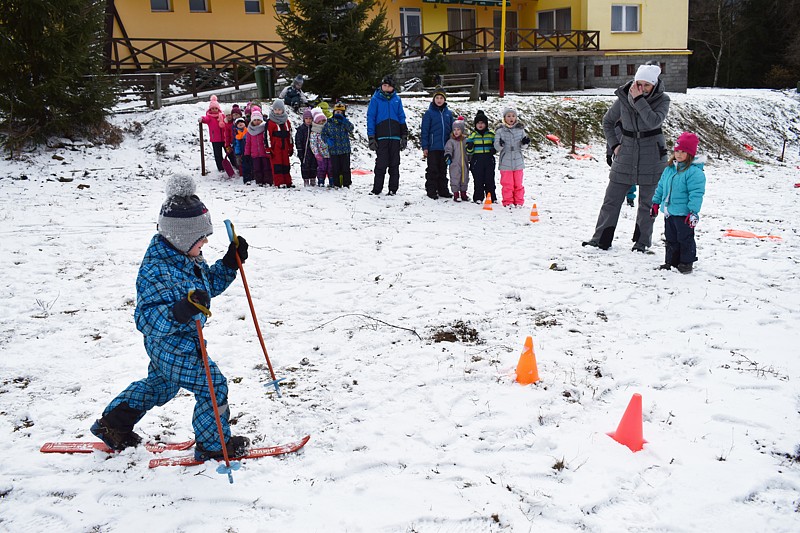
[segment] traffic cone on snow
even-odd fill
[[[647,442],[643,439],[642,416],[642,396],[638,393],[634,393],[616,431],[607,434],[612,438],[621,444],[625,445],[634,452],[639,451],[643,449],[643,444]]]
[[[520,357],[516,370],[516,381],[521,384],[525,385],[535,383],[540,380],[538,373],[537,365],[533,347],[532,339],[529,335],[526,339],[523,351]]]
[[[487,192],[485,200],[483,206],[483,210],[492,211],[493,209],[492,204],[491,193]]]
[[[530,214],[530,222],[535,223],[540,221],[536,203],[534,201]]]

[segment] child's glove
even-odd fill
[[[452,162],[452,158],[450,154],[445,154],[444,159],[447,166],[450,166],[451,162]]]
[[[238,249],[234,242],[230,242],[228,250],[222,259],[223,264],[227,267],[233,270],[239,269],[236,259],[236,253],[238,250],[239,257],[242,263],[244,264],[248,256],[248,243],[242,236],[238,236]]]
[[[407,147],[408,140],[407,136],[402,136],[400,140],[400,150],[405,150]]]
[[[522,145],[526,145],[530,144],[530,138],[526,135],[521,139],[521,143]]]
[[[196,315],[200,312],[210,317],[210,296],[205,290],[191,290],[188,295],[176,303],[173,307],[173,315],[175,320],[183,324],[187,323]]]
[[[500,146],[503,147],[505,146],[505,143],[503,139],[500,139],[499,142]]]
[[[685,222],[690,228],[694,229],[696,226],[699,220],[699,216],[697,214],[693,213],[689,213],[685,218]]]
[[[374,136],[370,136],[368,141],[368,145],[369,149],[373,151],[377,151],[377,141],[375,137]]]
[[[474,142],[466,142],[465,145],[465,147],[468,152],[472,152],[474,149]]]
[[[660,208],[660,204],[656,203],[653,203],[651,207],[650,213],[650,217],[655,219],[658,215]]]
[[[613,161],[612,156],[611,154],[607,154],[606,160],[609,167],[612,166]]]

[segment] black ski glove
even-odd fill
[[[407,146],[408,140],[407,136],[402,136],[400,140],[400,150],[405,150]]]
[[[377,151],[378,146],[377,145],[377,141],[375,137],[374,136],[370,136],[368,140],[368,145],[369,149],[373,151]]]
[[[237,250],[242,264],[244,264],[248,256],[248,244],[244,238],[238,235],[238,243],[239,241],[238,249],[232,241],[230,244],[228,250],[222,259],[223,264],[227,267],[234,270],[238,269],[238,265],[236,259],[236,254]]]
[[[193,317],[199,313],[210,315],[209,306],[210,308],[210,296],[205,290],[194,290],[181,300],[174,304],[173,309],[173,315],[176,321],[185,324],[189,322]]]
[[[530,144],[530,138],[526,135],[521,139],[521,143],[522,145],[526,145]]]

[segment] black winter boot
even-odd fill
[[[133,431],[134,424],[141,418],[144,413],[136,409],[131,408],[125,401],[99,419],[91,426],[90,431],[112,449],[117,450],[122,450],[128,447],[134,447],[141,443],[141,437]]]
[[[246,454],[247,450],[250,445],[250,441],[247,437],[241,436],[232,436],[226,444],[226,449],[229,459],[240,457]],[[207,450],[198,442],[195,446],[195,451],[194,455],[196,460],[201,461],[206,461],[212,459],[219,459],[224,458],[223,450]]]

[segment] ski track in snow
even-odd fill
[[[10,531],[349,531],[481,532],[504,531],[593,532],[800,531],[800,466],[789,458],[800,453],[797,333],[800,329],[798,218],[798,145],[791,133],[786,163],[773,162],[783,136],[773,125],[800,128],[798,96],[766,91],[693,90],[674,96],[668,131],[679,131],[682,119],[704,108],[740,142],[753,144],[762,166],[727,157],[707,164],[708,187],[697,232],[699,262],[690,276],[654,270],[663,260],[663,216],[655,222],[653,256],[629,252],[635,212],[624,205],[613,248],[606,252],[579,246],[591,234],[608,179],[602,140],[590,148],[597,161],[576,161],[552,145],[526,151],[525,209],[483,211],[479,205],[425,199],[424,166],[418,146],[402,154],[400,191],[395,198],[367,196],[373,176],[354,176],[352,191],[254,189],[214,172],[200,178],[196,133],[188,135],[177,124],[192,124],[206,106],[192,103],[112,119],[123,128],[143,125],[120,146],[36,151],[20,161],[0,161],[0,265],[7,274],[0,284],[0,438],[7,455],[0,465],[0,529]],[[45,441],[93,439],[87,428],[115,394],[146,373],[147,359],[133,321],[136,273],[155,226],[167,175],[175,167],[195,170],[199,195],[210,210],[216,231],[204,251],[210,262],[219,259],[228,245],[223,222],[228,217],[251,245],[245,271],[276,375],[284,378],[282,399],[275,396],[239,278],[215,302],[204,333],[212,356],[229,379],[233,432],[250,436],[256,445],[273,445],[312,435],[303,451],[289,456],[246,461],[231,486],[212,466],[148,469],[149,451],[131,449],[114,456],[40,454]],[[176,399],[149,412],[136,428],[146,438],[175,441],[191,438],[192,396],[182,391]],[[634,454],[608,437],[635,392],[643,395],[645,449]],[[526,335],[533,336],[541,383],[524,387],[514,383],[514,370]],[[356,127],[352,168],[373,168],[364,133],[365,106],[353,106],[348,112]],[[460,320],[477,330],[481,342],[432,342],[432,335]],[[494,98],[482,103],[450,103],[470,121],[479,108],[496,118],[502,103]],[[404,99],[410,129],[416,133],[428,99]],[[782,236],[783,242],[722,237],[728,228]],[[509,96],[523,108],[544,100]],[[534,200],[542,222],[527,221]],[[163,156],[153,151],[159,141],[167,147]]]

